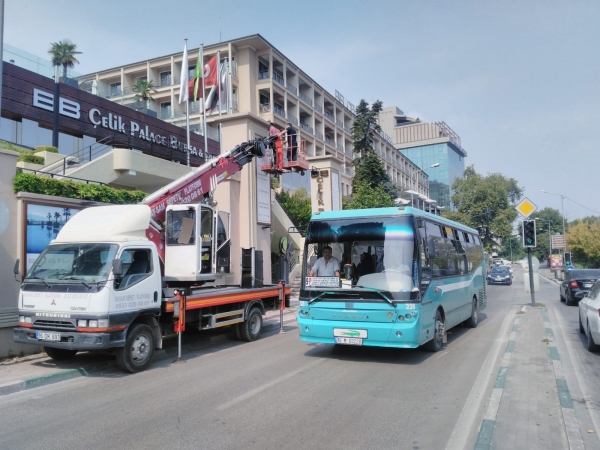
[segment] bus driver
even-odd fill
[[[323,249],[323,256],[317,260],[309,272],[309,276],[313,276],[330,277],[334,276],[339,277],[340,275],[340,263],[338,259],[332,256],[332,248],[329,246],[324,246]]]

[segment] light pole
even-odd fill
[[[545,190],[541,190],[542,193],[559,196],[561,197],[561,206],[562,222],[563,234],[565,241],[565,246],[564,251],[568,250],[567,249],[566,238],[565,217],[564,214],[564,200],[565,196],[561,194],[552,193]]]
[[[415,191],[415,175],[421,172],[425,173],[423,169],[419,168],[416,170],[415,171],[413,167],[412,181],[413,185],[412,187],[412,191]],[[434,168],[434,169],[440,166],[440,164],[439,163],[435,163],[431,165],[430,168]],[[411,192],[411,206],[415,206],[413,204],[413,195]]]

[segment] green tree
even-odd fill
[[[577,224],[569,228],[566,234],[566,238],[568,250],[572,252],[574,262],[579,266],[596,268],[600,267],[600,222],[595,220],[584,222],[580,219]]]
[[[311,199],[305,188],[299,188],[291,195],[285,191],[275,195],[278,201],[292,222],[297,228],[302,229],[307,226],[308,223],[312,214],[312,208]]]
[[[363,209],[395,206],[395,203],[381,185],[372,187],[365,183],[359,185],[356,191],[354,191],[351,199],[343,205],[344,209]]]
[[[522,240],[517,236],[512,235],[503,240],[502,246],[498,252],[497,252],[499,257],[513,261],[519,260],[525,257],[526,253],[522,245]]]
[[[136,93],[135,98],[143,102],[145,107],[148,108],[148,101],[155,101],[150,94],[158,92],[154,89],[153,80],[148,81],[148,80],[142,78],[138,78],[135,83],[132,87],[132,91]]]
[[[377,200],[376,203],[386,205],[393,205],[393,201],[398,195],[398,188],[390,179],[380,159],[376,154],[373,147],[375,134],[382,130],[376,121],[383,105],[381,101],[374,102],[371,106],[363,98],[355,111],[356,117],[352,127],[353,151],[356,157],[352,163],[355,169],[355,173],[352,183],[353,198],[358,193],[370,189],[377,192],[382,198]],[[358,205],[373,203],[369,201],[356,201],[350,199],[345,202],[345,206],[352,205],[355,209]]]
[[[67,68],[73,68],[75,63],[80,63],[75,56],[83,52],[76,51],[77,45],[65,38],[64,40],[52,43],[51,44],[51,48],[47,51],[51,56],[51,60],[54,65],[59,64],[63,66],[63,78],[67,78]]]
[[[485,248],[489,251],[501,241],[511,236],[513,229],[512,225],[518,215],[515,205],[522,196],[522,190],[515,179],[506,177],[497,173],[484,176],[477,173],[472,165],[466,168],[462,177],[456,180],[452,186],[454,193],[451,199],[456,211],[444,211],[444,216],[451,219],[472,227],[481,229],[481,234]]]
[[[530,219],[536,219],[537,246],[534,250],[535,255],[541,260],[547,259],[551,253],[550,246],[550,239],[548,235],[548,229],[550,226],[550,235],[554,235],[558,232],[562,235],[562,216],[557,209],[547,207],[535,212],[535,213],[530,216]],[[522,236],[522,227],[519,222],[518,229],[519,235]]]

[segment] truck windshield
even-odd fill
[[[27,274],[26,280],[42,280],[48,282],[81,282],[94,283],[106,280],[111,269],[111,265],[117,250],[117,244],[75,243],[73,244],[59,244],[49,245],[37,259]]]
[[[308,226],[304,255],[305,274],[302,287],[306,296],[318,295],[324,290],[330,291],[350,289],[366,298],[372,299],[382,298],[381,293],[393,300],[415,300],[417,296],[418,276],[417,254],[414,234],[413,217],[399,217],[358,218],[312,221]]]

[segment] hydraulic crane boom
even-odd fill
[[[208,196],[212,196],[213,192],[221,181],[226,180],[240,170],[255,157],[261,157],[265,154],[265,150],[276,137],[268,137],[257,139],[240,144],[228,152],[221,155],[217,159],[209,161],[182,177],[144,198],[141,203],[148,205],[151,209],[151,218],[160,225],[165,219],[165,212],[168,205],[188,203],[198,203]]]

